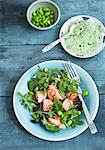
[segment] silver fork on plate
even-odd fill
[[[81,99],[82,105],[82,106],[86,119],[91,132],[91,134],[93,134],[97,133],[97,129],[92,119],[88,109],[86,105],[82,96],[82,91],[80,87],[78,89],[79,96],[78,94],[80,101]],[[80,78],[77,72],[70,61],[66,62],[68,63],[63,64],[63,65],[66,70],[68,74],[69,78],[80,80]]]

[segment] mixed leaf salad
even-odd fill
[[[66,70],[56,69],[46,69],[48,68],[40,69],[40,66],[37,72],[36,72],[34,78],[33,76],[29,82],[28,80],[28,86],[29,92],[24,95],[22,95],[19,91],[18,94],[21,99],[21,104],[25,106],[29,111],[32,117],[31,123],[39,123],[48,130],[51,131],[58,131],[67,127],[75,128],[77,124],[78,125],[82,125],[84,123],[82,119],[81,118],[82,113],[83,113],[81,101],[79,99],[78,95],[78,91],[79,81],[74,79],[70,79],[67,74]],[[88,92],[84,92],[84,96],[88,96]]]

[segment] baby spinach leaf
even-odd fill
[[[28,87],[29,91],[34,91],[35,86],[35,82],[33,80],[29,80],[31,81],[28,81]]]

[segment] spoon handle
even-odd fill
[[[62,39],[57,39],[57,40],[49,44],[42,49],[43,54],[44,53],[48,51],[58,44],[61,40]]]

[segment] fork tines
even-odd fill
[[[70,59],[67,63],[63,64],[64,67],[67,72],[69,77],[71,78],[75,78],[79,80],[80,79],[79,76],[76,71],[74,67],[73,68],[71,61],[70,63]]]

